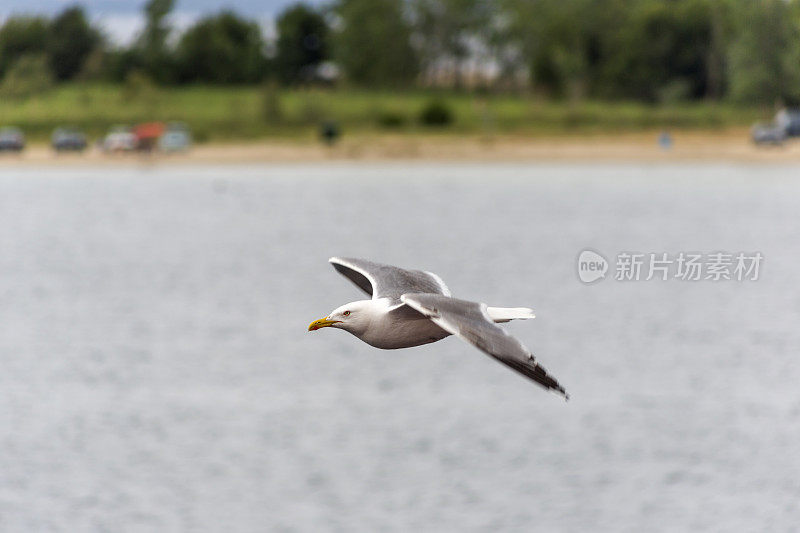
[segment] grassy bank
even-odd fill
[[[581,102],[575,103],[548,102],[533,97],[506,95],[482,97],[468,94],[416,91],[399,93],[391,92],[339,90],[267,90],[262,87],[198,87],[133,89],[122,85],[63,85],[43,95],[20,101],[0,99],[0,125],[18,125],[32,140],[45,140],[54,127],[67,124],[80,127],[93,137],[101,136],[110,126],[154,120],[183,121],[190,125],[198,141],[219,141],[277,137],[313,139],[321,120],[338,121],[344,132],[367,133],[371,132],[418,133],[554,135],[631,132],[661,128],[684,130],[719,130],[745,126],[769,116],[771,110],[737,107],[727,104],[685,103],[668,106],[652,106],[636,103]],[[420,125],[419,113],[431,100],[442,100],[452,112],[454,120],[449,126],[433,128]]]

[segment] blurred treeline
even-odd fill
[[[265,35],[258,23],[227,10],[201,18],[180,33],[169,23],[175,0],[149,0],[144,7],[145,27],[129,46],[116,46],[89,18],[81,6],[68,7],[52,18],[30,15],[11,16],[0,26],[0,93],[10,97],[31,95],[70,80],[125,82],[132,85],[255,84],[268,81],[288,87],[331,84],[386,89],[431,87],[499,92],[530,92],[554,99],[576,100],[594,99],[668,103],[686,100],[725,100],[750,103],[797,102],[800,98],[800,0],[335,0],[320,8],[299,4],[288,7],[276,18],[275,35]]]

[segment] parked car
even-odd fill
[[[191,147],[192,139],[187,124],[177,123],[169,123],[159,140],[159,149],[165,152],[173,152],[186,151]]]
[[[137,139],[134,133],[127,126],[116,126],[106,135],[101,144],[103,151],[110,152],[125,152],[135,150],[137,146]]]
[[[51,137],[51,144],[54,150],[58,152],[67,151],[83,151],[87,146],[86,136],[79,130],[71,128],[65,128],[61,127],[54,130],[54,131]]]
[[[766,145],[764,144],[775,145],[781,145],[787,137],[786,130],[782,127],[774,123],[758,123],[753,126],[751,130],[751,139],[755,144]]]
[[[777,113],[771,123],[757,123],[751,129],[751,138],[755,144],[765,144],[778,145],[783,143],[787,138],[800,136],[800,109],[788,109],[784,108]]]
[[[137,124],[133,129],[136,140],[136,149],[143,152],[150,152],[157,147],[158,140],[161,138],[165,130],[164,124],[160,122],[152,122],[148,123]]]
[[[0,130],[0,151],[8,151],[19,152],[23,150],[25,146],[25,137],[20,129],[12,127],[7,127]]]
[[[778,127],[784,130],[787,137],[796,137],[800,136],[800,109],[782,109],[775,115],[774,124]]]

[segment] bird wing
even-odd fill
[[[430,272],[415,270],[408,270],[389,265],[382,264],[360,259],[332,257],[329,261],[339,273],[346,277],[374,299],[383,298],[399,299],[402,294],[409,293],[429,293],[450,296],[450,291],[439,276]]]
[[[456,299],[438,294],[405,294],[401,296],[402,302],[420,312],[446,331],[467,341],[499,361],[550,390],[560,393],[567,399],[569,398],[565,390],[536,360],[527,348],[517,339],[495,324],[489,316],[485,304]]]

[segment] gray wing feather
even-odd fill
[[[398,300],[403,293],[428,293],[445,295],[450,296],[450,291],[438,276],[429,272],[414,270],[408,270],[389,265],[377,263],[360,259],[331,257],[329,261],[337,271],[346,277],[374,299],[387,298]]]
[[[443,329],[467,341],[499,361],[546,388],[551,389],[569,398],[563,387],[537,363],[530,351],[518,340],[499,327],[495,325],[487,313],[485,304],[456,299],[434,294],[403,294],[400,300],[426,316]]]

